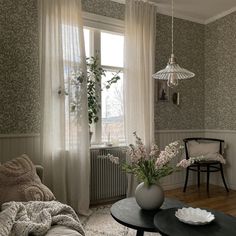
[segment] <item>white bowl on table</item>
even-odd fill
[[[197,208],[187,207],[189,208],[183,207],[185,208],[179,209],[175,212],[175,215],[181,222],[193,225],[203,225],[208,224],[214,220],[215,218],[215,217],[212,213],[205,210],[199,209],[201,208]]]

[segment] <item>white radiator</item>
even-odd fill
[[[104,148],[91,148],[90,153],[91,159],[91,163],[90,198],[90,203],[93,204],[117,199],[125,197],[127,188],[127,181],[126,172],[122,171],[120,165],[116,165],[106,158],[107,154],[111,154],[120,158],[120,162],[125,161],[126,157],[126,153],[125,148],[115,147],[108,147]]]

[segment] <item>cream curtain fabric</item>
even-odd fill
[[[87,102],[86,78],[77,87],[73,86],[73,73],[86,75],[86,67],[82,19],[81,4],[81,0],[40,0],[40,60],[42,109],[41,110],[42,115],[41,128],[41,153],[45,170],[45,182],[52,190],[59,201],[70,204],[76,211],[82,214],[89,214],[89,183],[90,169]],[[71,105],[72,101],[77,103],[77,108],[72,112]]]
[[[145,145],[148,147],[154,142],[154,98],[154,81],[151,76],[154,72],[155,49],[156,21],[156,7],[150,3],[139,0],[126,0],[125,25],[125,77],[124,82],[125,112],[125,116],[126,138],[128,143],[133,143],[133,132],[136,131],[139,136],[143,139]],[[128,195],[132,195],[136,186],[130,178],[129,182]]]

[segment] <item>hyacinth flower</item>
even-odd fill
[[[161,152],[157,144],[153,144],[149,153],[147,149],[143,143],[141,138],[134,132],[133,134],[135,138],[135,145],[130,143],[128,153],[130,160],[122,164],[122,169],[128,173],[133,174],[137,177],[139,181],[142,181],[148,186],[155,184],[162,178],[171,174],[178,169],[170,165],[171,160],[178,155],[183,147],[181,146],[179,141],[173,142],[166,146],[164,150]],[[108,155],[109,160],[116,164],[119,164],[119,158],[112,155]]]

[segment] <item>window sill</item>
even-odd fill
[[[90,150],[99,149],[106,149],[121,148],[127,148],[128,145],[124,143],[120,144],[111,145],[99,144],[101,145],[95,144],[91,144],[90,149]]]

